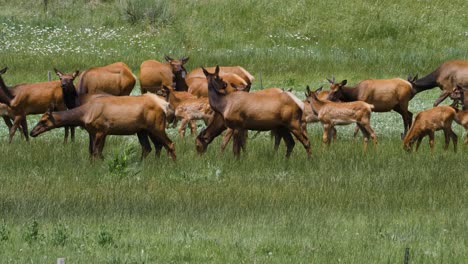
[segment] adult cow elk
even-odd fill
[[[252,84],[255,78],[244,68],[240,66],[221,66],[220,69],[220,76],[222,77],[226,74],[234,74],[244,80],[247,84],[245,88],[246,91],[249,91]],[[197,68],[188,73],[188,74],[186,78],[187,84],[191,84],[193,80],[192,79],[200,78],[205,79],[206,79],[205,74],[204,76],[203,68]],[[210,72],[214,72],[215,68],[216,67],[207,67],[206,70]]]
[[[103,158],[102,152],[107,135],[126,135],[137,134],[142,150],[142,159],[146,157],[151,150],[147,137],[149,136],[158,150],[158,145],[164,146],[173,160],[176,160],[174,145],[165,132],[166,114],[168,103],[154,94],[149,93],[139,96],[99,96],[92,99],[88,103],[67,111],[52,112],[51,109],[43,115],[31,132],[31,136],[35,137],[42,133],[58,127],[69,126],[81,126],[89,133],[89,151],[90,157],[96,158],[97,157]]]
[[[16,131],[20,127],[20,125],[27,141],[29,140],[26,116],[33,114],[42,114],[46,112],[51,104],[58,110],[65,110],[66,106],[64,105],[61,85],[61,81],[50,81],[44,82],[17,85],[11,88],[11,92],[7,87],[1,86],[3,93],[8,96],[6,104],[9,105],[14,116],[14,123],[10,129],[9,138],[9,142],[11,142]],[[65,127],[65,131],[64,142],[67,142],[68,136],[68,127]],[[69,75],[73,78],[73,73]]]
[[[438,106],[419,112],[416,116],[414,121],[410,129],[404,139],[403,146],[406,151],[411,151],[413,145],[417,140],[416,151],[417,151],[422,140],[425,136],[429,136],[429,143],[432,153],[434,146],[434,132],[440,130],[444,130],[445,142],[444,150],[446,150],[449,145],[450,139],[452,139],[454,147],[454,151],[456,152],[456,147],[458,139],[457,135],[453,131],[451,127],[452,123],[456,116],[456,110],[451,106]]]
[[[118,96],[129,95],[134,87],[136,82],[136,77],[132,73],[130,68],[124,62],[117,62],[112,64],[100,67],[94,67],[87,70],[82,73],[78,82],[77,89],[78,94],[84,94],[105,93]]]
[[[234,149],[235,156],[240,157],[240,147],[245,137],[246,130],[254,130],[261,131],[276,130],[285,140],[287,147],[286,157],[289,157],[294,146],[294,140],[290,133],[292,133],[303,145],[309,157],[311,153],[310,143],[306,133],[301,129],[302,123],[302,115],[303,103],[288,91],[280,94],[262,95],[240,92],[226,93],[227,84],[219,77],[220,68],[217,66],[214,73],[209,73],[205,68],[203,71],[208,81],[209,102],[214,111],[220,113],[223,117],[227,127],[233,129]]]
[[[166,64],[155,60],[147,60],[143,62],[140,66],[140,85],[142,94],[148,92],[156,93],[159,90],[164,86],[171,87],[177,91],[187,91],[188,87],[185,81],[185,79],[187,72],[184,66],[190,58],[184,57],[178,60],[165,55]]]
[[[188,92],[198,97],[208,97],[208,85],[206,77],[198,77],[196,78],[190,78],[188,81],[189,88]],[[240,91],[250,91],[250,85],[243,79],[235,73],[224,73],[219,75],[225,82],[229,84],[233,87]]]
[[[332,80],[326,79],[331,83],[328,99],[332,101],[352,102],[353,101],[363,101],[373,105],[374,107],[372,111],[377,112],[386,112],[394,110],[400,114],[403,120],[404,130],[402,137],[406,134],[412,122],[412,118],[413,114],[408,110],[409,101],[414,97],[415,93],[411,85],[408,81],[399,78],[387,79],[371,79],[362,81],[353,87],[344,86],[348,83],[346,79],[338,83],[337,84],[333,77]]]
[[[330,139],[333,135],[333,129],[335,125],[347,125],[353,123],[357,125],[363,134],[364,138],[364,152],[367,148],[367,143],[370,136],[372,139],[375,146],[377,143],[377,138],[374,131],[370,125],[370,119],[372,110],[374,106],[363,101],[343,102],[334,102],[326,100],[322,100],[318,98],[318,94],[322,87],[313,92],[310,89],[307,85],[307,99],[323,126],[323,135],[322,142],[329,145],[331,141]]]
[[[439,87],[442,91],[441,93],[434,103],[434,107],[438,105],[450,95],[450,94],[458,85],[462,87],[468,87],[468,60],[450,60],[443,63],[435,70],[422,78],[418,79],[417,76],[413,78],[409,77],[408,79],[411,83],[417,93],[436,87]]]

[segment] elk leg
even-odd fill
[[[367,151],[367,147],[370,134],[362,124],[358,123],[356,125],[358,126],[362,133],[364,138],[363,143],[364,141],[363,150],[365,152]]]
[[[301,130],[300,124],[297,125],[297,126],[290,128],[290,130],[294,135],[303,145],[306,151],[308,158],[312,157],[311,156],[311,151],[310,142],[307,135]]]
[[[90,132],[89,135],[89,145],[88,147],[90,159],[93,155],[94,151],[94,134],[93,136]]]
[[[425,135],[421,135],[417,138],[417,142],[415,151],[417,152],[421,143],[423,138]]]
[[[329,139],[328,137],[330,133],[329,132],[331,125],[329,124],[323,124],[323,130],[322,143],[322,147],[325,144],[329,145]]]
[[[229,128],[228,128],[224,136],[223,137],[222,143],[221,146],[221,151],[224,151],[227,145],[232,137],[233,133],[233,130]]]
[[[445,87],[444,87],[442,92],[436,100],[433,105],[435,108],[438,105],[448,97],[451,93],[452,89],[445,89]]]
[[[158,140],[156,137],[149,133],[147,133],[147,134],[151,140],[155,148],[155,156],[156,158],[160,158],[161,151],[163,146]]]
[[[75,140],[75,127],[70,127],[71,141],[72,142],[76,141]]]
[[[429,138],[429,143],[431,151],[432,155],[433,154],[434,144],[434,130],[433,132],[432,130],[428,132]]]
[[[195,120],[190,120],[189,125],[190,125],[191,135],[191,136],[195,136],[197,131],[197,125]]]
[[[284,131],[282,132],[281,130],[283,129],[279,129],[277,130],[272,130],[272,134],[274,134],[274,152],[277,152],[281,141],[281,138],[284,137]],[[286,146],[288,146],[286,141],[285,140]],[[289,133],[288,131],[287,133]]]
[[[26,117],[21,120],[21,125],[22,131],[25,136],[26,141],[29,141],[29,137],[28,130],[27,120]]]
[[[3,116],[4,121],[8,128],[8,130],[9,128],[10,130],[13,125],[10,118],[11,117]]]
[[[152,150],[151,147],[148,137],[148,135],[146,131],[139,131],[141,132],[137,132],[138,139],[140,144],[142,148],[142,151],[140,160],[142,160],[146,158],[151,151]]]
[[[93,157],[94,159],[99,157],[99,158],[103,159],[103,157],[102,152],[105,140],[105,134],[101,133],[97,133],[94,135],[93,152]]]
[[[458,137],[451,128],[449,130],[450,136],[452,139],[452,140],[454,147],[454,152],[457,152],[457,149]]]
[[[176,157],[174,144],[168,137],[164,130],[160,131],[162,132],[151,132],[152,137],[154,138],[153,143],[155,144],[155,148],[157,148],[157,145],[154,143],[155,141],[162,145],[166,150],[169,156],[175,161],[176,161]]]
[[[69,132],[69,128],[71,127],[65,126],[64,129],[64,139],[63,144],[67,144],[68,140]]]
[[[444,145],[444,150],[446,151],[448,148],[450,141],[451,136],[448,130],[447,129],[443,129],[444,135],[445,144]]]
[[[358,133],[360,130],[359,126],[356,125],[354,129],[353,136],[353,138],[356,138]]]
[[[19,127],[20,123],[22,124],[23,118],[22,116],[16,116],[14,120],[13,125],[10,129],[9,134],[9,143],[11,143],[14,135],[15,134],[18,127]]]
[[[180,138],[184,138],[185,134],[186,127],[188,120],[184,118],[185,119],[182,119],[181,123],[178,130]]]
[[[295,144],[295,142],[291,135],[291,133],[285,128],[281,128],[277,130],[278,136],[276,137],[280,137],[278,143],[282,137],[284,139],[287,150],[286,153],[286,158],[289,158],[294,148]]]
[[[404,131],[401,135],[401,139],[403,140],[406,134],[410,127],[411,122],[410,116],[407,109],[408,107],[406,103],[406,109],[404,105],[403,106],[399,105],[395,106],[395,107],[393,110],[400,114],[402,118],[403,121]]]
[[[233,152],[236,158],[239,158],[240,156],[240,151],[242,144],[242,136],[243,134],[241,130],[237,129],[233,131]]]

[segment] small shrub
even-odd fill
[[[35,220],[33,220],[26,228],[25,232],[23,234],[23,238],[26,242],[30,244],[39,240],[43,238],[43,234],[42,236],[39,232],[39,225],[37,221]]]
[[[65,225],[61,224],[57,225],[59,226],[54,227],[51,237],[51,241],[53,245],[58,246],[64,246],[68,239],[69,238],[68,229]]]
[[[120,0],[120,8],[124,18],[127,21],[131,24],[135,24],[143,22],[147,22],[153,25],[161,25],[168,24],[170,19],[171,15],[169,11],[169,0],[155,0],[151,1],[147,0]]]
[[[114,244],[114,240],[113,236],[110,231],[108,231],[105,227],[101,227],[100,231],[99,231],[97,239],[97,243],[101,246],[113,245]]]
[[[109,160],[107,164],[109,172],[112,175],[118,176],[119,178],[123,178],[132,175],[132,176],[141,172],[134,166],[136,163],[136,149],[132,146],[128,146],[124,147],[123,151],[120,151],[114,154],[113,159]]]
[[[3,241],[7,241],[9,238],[10,232],[7,227],[5,223],[3,222],[4,223],[0,224],[0,242]]]

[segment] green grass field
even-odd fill
[[[304,149],[298,141],[290,159],[284,160],[285,146],[273,154],[273,142],[268,134],[250,135],[246,153],[237,161],[230,150],[220,153],[220,140],[216,139],[203,157],[196,154],[193,137],[179,138],[175,129],[167,129],[176,144],[177,163],[164,155],[158,160],[152,155],[141,164],[138,160],[140,152],[136,136],[108,138],[104,151],[105,160],[91,163],[88,158],[86,132],[78,129],[76,142],[64,145],[62,128],[46,133],[26,143],[18,135],[10,145],[6,126],[0,126],[0,240],[0,263],[55,263],[58,257],[66,257],[66,263],[403,263],[406,248],[410,248],[409,263],[468,263],[468,165],[468,147],[463,145],[464,130],[457,125],[452,126],[459,137],[458,153],[442,150],[443,136],[437,134],[435,153],[431,156],[426,138],[417,154],[403,151],[400,136],[402,121],[397,113],[374,113],[371,122],[380,140],[377,148],[370,144],[367,154],[362,152],[362,138],[352,139],[352,126],[338,128],[338,141],[328,148],[321,146],[322,131],[319,124],[309,125],[308,133],[312,144],[312,159],[307,159]],[[0,67],[10,67],[3,76],[7,84],[46,81],[48,72],[56,67],[65,72],[118,61],[126,62],[137,76],[140,63],[147,59],[162,60],[165,54],[175,57],[191,56],[187,68],[217,65],[241,65],[255,75],[254,89],[272,86],[291,88],[302,100],[306,83],[315,88],[326,83],[326,77],[333,75],[352,84],[367,78],[387,78],[429,73],[447,59],[468,59],[467,3],[463,1],[269,1],[222,1],[76,0],[20,1],[0,0]],[[432,106],[440,91],[436,88],[417,95],[409,104],[413,113]],[[39,116],[30,116],[30,129]]]

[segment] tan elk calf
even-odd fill
[[[374,131],[370,125],[370,119],[373,105],[367,103],[362,101],[346,102],[334,102],[326,100],[322,100],[318,98],[318,92],[322,89],[320,88],[313,92],[310,89],[307,85],[307,100],[318,117],[323,126],[324,131],[322,140],[324,144],[330,144],[330,139],[333,135],[333,129],[335,125],[347,125],[353,123],[357,125],[363,134],[364,138],[364,152],[367,148],[367,143],[370,135],[374,144],[377,144],[377,138]]]
[[[185,79],[187,72],[183,65],[188,62],[189,58],[188,57],[184,57],[180,59],[174,59],[166,55],[165,57],[166,63],[164,63],[154,60],[147,60],[143,62],[140,66],[140,79],[141,92],[142,94],[148,92],[156,93],[159,90],[164,86],[171,87],[177,91],[187,91],[188,89]]]
[[[165,132],[166,114],[168,103],[154,94],[148,93],[140,96],[99,96],[92,99],[85,104],[70,110],[57,112],[51,112],[50,110],[43,115],[31,132],[31,136],[35,137],[40,134],[55,128],[66,126],[81,126],[89,133],[89,155],[94,158],[98,157],[103,158],[102,152],[107,135],[126,135],[137,134],[142,150],[142,159],[146,157],[151,150],[148,140],[148,136],[152,141],[156,148],[161,145],[165,147],[172,159],[176,160],[174,145]]]
[[[187,124],[190,123],[191,127],[191,134],[193,137],[196,133],[197,128],[195,120],[203,120],[206,126],[210,123],[213,117],[214,113],[210,106],[209,101],[207,97],[200,97],[202,98],[189,99],[185,100],[181,103],[175,108],[175,118],[182,121],[178,130],[180,137],[184,138]]]
[[[434,135],[435,131],[442,130],[444,131],[445,141],[444,149],[446,150],[449,145],[450,139],[452,139],[454,146],[454,150],[456,153],[456,147],[458,138],[451,128],[452,123],[456,115],[456,110],[450,106],[437,106],[418,113],[410,129],[404,139],[403,146],[406,151],[411,151],[415,141],[417,141],[416,150],[417,151],[422,140],[425,136],[429,136],[429,143],[432,153],[434,146]]]
[[[464,88],[460,86],[457,86],[453,91],[451,95],[450,96],[454,101],[454,106],[458,104],[458,102],[461,102],[462,106],[462,110],[460,110],[456,113],[455,120],[456,122],[462,126],[465,130],[466,135],[465,138],[464,143],[468,145],[468,88]]]

